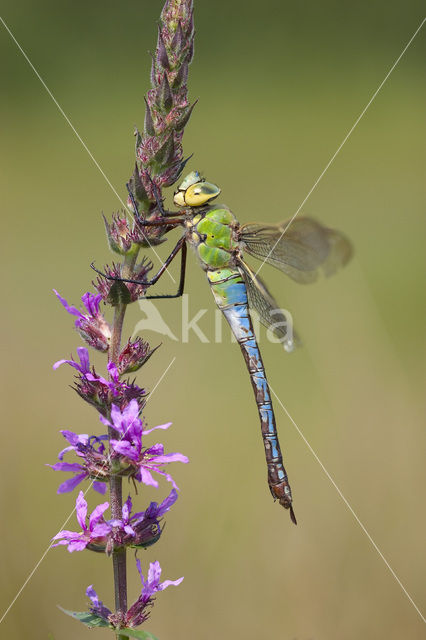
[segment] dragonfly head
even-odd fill
[[[181,207],[189,206],[190,207],[197,207],[202,206],[218,196],[220,193],[220,188],[213,184],[205,181],[198,171],[193,171],[185,177],[174,194],[174,204]]]

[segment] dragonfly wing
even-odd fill
[[[289,313],[285,314],[273,297],[260,277],[255,275],[248,265],[241,260],[238,265],[245,282],[248,296],[249,308],[256,311],[262,324],[273,332],[283,345],[285,350],[289,352],[293,350],[298,341],[293,331],[292,317]]]
[[[239,237],[242,246],[242,250],[257,258],[265,261],[279,269],[301,284],[314,282],[321,271],[327,276],[333,274],[339,267],[344,266],[351,256],[352,252],[351,245],[344,235],[339,232],[325,227],[313,219],[306,217],[301,217],[294,220],[276,225],[246,224],[240,228]]]
[[[353,253],[352,246],[348,239],[341,233],[332,229],[327,229],[327,237],[330,249],[327,257],[321,265],[321,269],[326,277],[335,274],[339,269],[347,264],[351,258]]]

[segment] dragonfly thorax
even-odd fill
[[[186,176],[175,192],[174,197],[174,204],[180,207],[199,207],[206,204],[215,198],[220,194],[220,188],[213,184],[205,181],[198,171],[194,171]]]

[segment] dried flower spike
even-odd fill
[[[133,174],[130,180],[130,186],[139,209],[145,215],[152,214],[156,206],[156,201],[163,188],[173,185],[180,175],[183,165],[182,136],[195,103],[191,105],[188,100],[187,89],[188,68],[193,56],[194,44],[193,9],[192,0],[169,0],[165,5],[161,14],[158,33],[158,39],[151,70],[151,87],[145,99],[146,111],[143,134],[136,130],[136,162]],[[149,239],[151,244],[160,239],[165,231],[157,228],[149,231]],[[132,203],[129,198],[128,205],[132,210]]]

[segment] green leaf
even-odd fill
[[[108,296],[107,302],[113,306],[117,306],[121,304],[130,304],[131,300],[130,292],[124,283],[120,281],[114,281],[110,289]]]
[[[58,605],[59,609],[66,614],[81,622],[90,628],[99,627],[106,627],[113,628],[108,621],[104,619],[89,612],[76,612],[65,609]]]
[[[118,629],[118,633],[122,636],[130,638],[134,638],[138,640],[158,640],[152,633],[135,629],[129,628]]]

